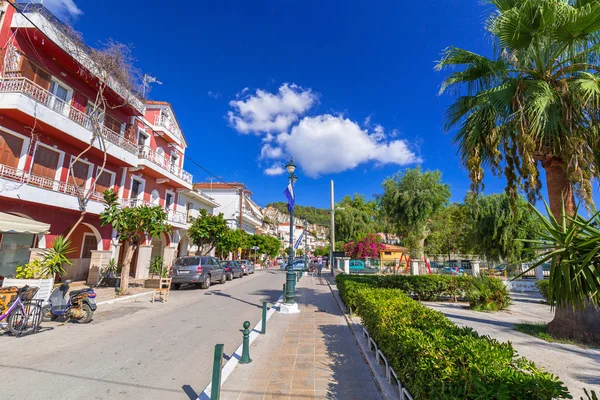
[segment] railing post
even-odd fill
[[[252,359],[250,358],[249,349],[249,338],[250,332],[248,328],[250,327],[250,322],[246,320],[243,324],[244,329],[243,330],[243,345],[242,354],[241,358],[239,362],[241,364],[247,364],[252,362]]]
[[[267,311],[267,302],[263,302],[262,313],[262,327],[261,332],[262,334],[266,334],[266,329]]]
[[[216,344],[214,352],[213,371],[212,377],[211,396],[211,400],[219,400],[220,398],[221,375],[223,354],[223,344]]]

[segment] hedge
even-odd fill
[[[548,302],[549,292],[550,283],[549,280],[538,280],[537,282],[536,280],[536,285],[541,295],[543,296],[545,301]]]
[[[569,398],[568,390],[556,376],[538,369],[532,362],[518,356],[510,343],[502,343],[487,336],[481,336],[470,328],[457,326],[441,313],[431,309],[410,298],[399,289],[389,289],[371,286],[374,281],[365,278],[339,275],[336,280],[341,298],[359,315],[370,334],[386,357],[390,365],[415,399],[447,399],[451,400],[468,399],[493,399],[504,400]]]

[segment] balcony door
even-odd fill
[[[32,168],[32,175],[29,182],[46,188],[54,188],[56,176],[60,158],[60,153],[44,146],[38,145],[35,152]]]
[[[174,202],[174,196],[171,192],[167,191],[165,195],[165,209],[170,210],[171,210]]]
[[[50,87],[50,92],[54,95],[50,97],[48,106],[53,109],[57,112],[63,115],[67,115],[69,110],[68,104],[70,100],[72,92],[67,86],[56,80],[52,80]]]
[[[91,178],[91,173],[92,167],[88,164],[81,161],[77,161],[76,163],[72,165],[71,171],[69,171],[69,178],[68,183],[82,189],[88,188],[87,187],[88,180]]]
[[[96,178],[95,189],[98,193],[103,193],[107,190],[112,189],[113,185],[114,185],[115,175],[114,173],[104,170],[101,175]]]
[[[17,169],[18,165],[20,154],[23,144],[23,139],[5,132],[0,130],[0,166],[2,165]]]

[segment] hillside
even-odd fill
[[[328,227],[330,227],[330,211],[326,209],[317,208],[310,206],[306,206],[296,205],[294,209],[294,216],[301,219],[306,220],[308,223]],[[271,208],[276,209],[279,213],[284,214],[288,214],[287,204],[283,202],[275,202],[267,205],[266,208]]]

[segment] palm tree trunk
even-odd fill
[[[566,173],[563,168],[564,162],[559,158],[553,156],[542,161],[542,165],[546,173],[546,179],[548,194],[548,198],[553,216],[560,222],[562,218],[562,214],[563,200],[566,215],[572,215],[575,209],[574,204],[573,187]]]
[[[554,318],[548,325],[548,331],[553,337],[563,339],[570,339],[582,343],[593,345],[600,345],[600,311],[589,304],[583,311],[574,311],[572,306],[568,305],[562,308],[556,308]],[[563,201],[566,215],[571,215],[575,212],[574,201],[573,188],[563,167],[563,161],[556,157],[552,157],[543,161],[542,165],[545,170],[548,193],[548,197],[552,214],[560,222],[562,219],[562,213]]]

